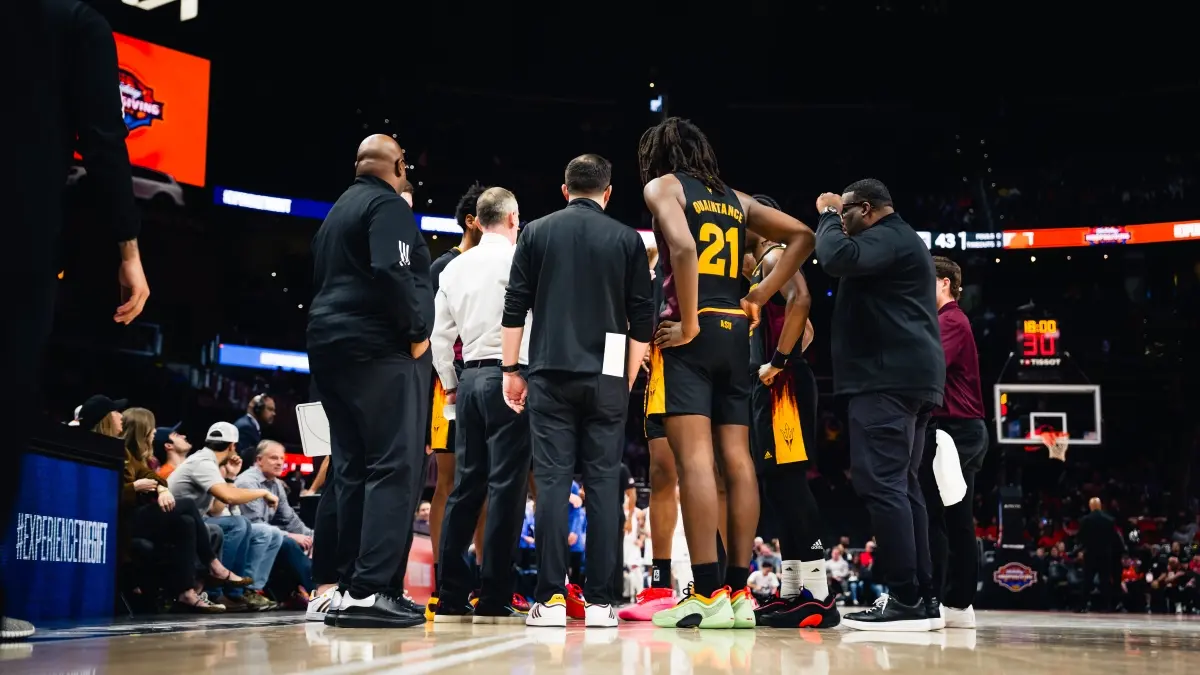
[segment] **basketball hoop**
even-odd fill
[[[1048,449],[1050,459],[1052,459],[1065,462],[1066,455],[1069,445],[1069,434],[1052,431],[1047,431],[1040,434],[1043,442]]]

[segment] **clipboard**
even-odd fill
[[[300,404],[296,406],[296,414],[304,456],[315,457],[329,456],[331,452],[331,437],[328,420],[321,402]]]

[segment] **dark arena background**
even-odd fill
[[[1200,77],[1169,29],[1179,16],[1161,15],[1144,30],[1122,19],[956,0],[604,5],[341,3],[94,0],[114,30],[142,230],[139,240],[152,295],[141,318],[128,327],[113,324],[115,252],[95,214],[85,163],[65,177],[68,206],[54,331],[44,366],[41,421],[13,420],[36,428],[33,458],[24,465],[16,521],[0,532],[8,614],[37,624],[31,640],[0,644],[0,671],[7,674],[178,670],[191,672],[432,673],[483,668],[490,672],[635,674],[901,672],[1200,672],[1200,134],[1196,130]],[[770,194],[788,213],[816,228],[815,198],[866,177],[880,178],[932,252],[963,267],[963,300],[978,347],[990,442],[973,505],[980,559],[977,629],[898,634],[809,629],[695,632],[628,623],[611,632],[429,623],[424,629],[346,631],[303,620],[285,583],[265,590],[281,607],[273,612],[205,616],[171,614],[142,574],[151,565],[117,535],[121,449],[66,425],[81,402],[98,393],[144,408],[199,443],[210,424],[240,418],[258,393],[271,396],[278,415],[262,434],[287,447],[285,482],[298,513],[311,527],[318,497],[307,490],[325,458],[305,456],[296,406],[311,401],[304,328],[314,285],[310,241],[332,204],[352,180],[355,147],[367,134],[392,134],[406,151],[415,212],[434,258],[460,242],[454,207],[473,182],[510,188],[527,222],[562,207],[563,166],[579,153],[596,152],[614,163],[609,215],[646,234],[651,228],[637,165],[638,138],[667,115],[689,118],[708,133],[725,181],[744,192]],[[808,477],[821,511],[825,558],[847,561],[834,578],[846,612],[886,591],[871,579],[871,519],[851,484],[845,404],[832,396],[830,316],[839,288],[814,256],[804,263],[816,336],[807,354],[820,388],[817,446]],[[1109,612],[1098,611],[1079,547],[1080,520],[1096,496],[1119,529],[1121,570]],[[417,513],[406,587],[418,604],[433,590],[427,514]],[[639,510],[648,506],[649,456],[639,421],[630,419],[624,461],[637,483]],[[763,508],[759,560],[778,554],[779,515]],[[537,571],[525,558],[517,590],[530,596]],[[426,499],[437,481],[430,461]]]

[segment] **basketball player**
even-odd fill
[[[777,514],[781,528],[780,551],[782,556],[780,598],[755,610],[758,625],[786,628],[809,627],[832,627],[840,624],[840,614],[827,586],[823,546],[819,538],[817,506],[806,479],[815,444],[817,397],[816,378],[801,354],[812,340],[812,327],[808,317],[812,301],[802,271],[796,270],[782,292],[774,294],[763,306],[761,324],[750,332],[750,363],[754,383],[751,394],[751,446],[760,475],[764,480],[764,496]],[[783,247],[752,232],[747,232],[747,248],[753,252],[756,261],[750,279],[753,288],[778,266]],[[778,209],[776,202],[763,194],[754,196],[758,203]]]
[[[662,353],[661,377],[654,384],[648,412],[661,415],[680,479],[682,510],[694,581],[684,598],[673,608],[658,612],[653,619],[658,627],[754,627],[753,599],[746,585],[759,513],[758,485],[749,448],[749,330],[757,321],[761,304],[781,289],[816,245],[812,231],[801,222],[726,186],[720,178],[716,158],[703,132],[686,119],[670,118],[644,133],[638,150],[645,200],[654,220],[655,236],[665,257],[662,263],[665,302],[655,340]],[[747,227],[765,237],[787,244],[774,270],[746,296],[742,297],[741,251]],[[728,567],[723,579],[718,572],[716,482],[714,475],[718,447],[729,501]]]
[[[639,593],[634,604],[620,610],[618,617],[626,621],[650,621],[656,612],[675,606],[676,600],[672,579],[673,561],[676,553],[686,554],[686,546],[684,551],[675,551],[674,545],[679,516],[679,501],[678,478],[675,462],[660,415],[644,414],[644,428],[650,455],[650,493],[648,515],[652,551],[651,586]],[[652,343],[647,352],[645,369],[648,373],[643,412],[647,411],[662,369],[661,350]],[[652,285],[656,310],[663,308],[663,276],[657,249],[649,249],[652,269]],[[722,485],[718,484],[719,513],[718,517],[719,537],[726,529],[726,495]],[[691,581],[690,569],[686,574],[678,575],[680,585],[684,586]],[[724,557],[723,546],[719,544],[718,555]]]
[[[438,601],[436,594],[439,582],[439,570],[440,536],[447,498],[453,489],[456,469],[455,453],[455,422],[445,418],[446,393],[435,371],[433,378],[433,396],[428,451],[433,453],[437,469],[435,491],[432,498],[429,525],[431,542],[433,549],[434,573],[433,585],[435,592],[426,607],[425,616],[428,621],[433,621]],[[483,231],[476,225],[474,213],[479,196],[487,189],[475,182],[461,198],[456,209],[456,221],[463,230],[463,235],[460,245],[452,248],[437,258],[431,265],[431,274],[434,296],[438,293],[441,273],[452,260],[479,243]],[[480,562],[482,551],[482,525],[486,509],[482,509],[475,535],[476,565]],[[463,366],[461,341],[456,341],[454,346],[455,354],[454,365],[460,376]]]

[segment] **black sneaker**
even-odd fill
[[[843,619],[844,625],[850,628],[867,631],[920,632],[932,630],[924,603],[920,601],[914,606],[904,604],[887,595],[882,595],[871,608],[864,611],[848,614]]]
[[[923,602],[930,625],[930,630],[941,630],[945,628],[945,620],[942,615],[940,601],[934,597],[926,597]]]
[[[335,614],[335,626],[345,628],[400,628],[417,626],[425,623],[423,612],[419,613],[414,611],[411,606],[400,597],[379,593],[357,600],[347,593],[342,598],[339,608]],[[326,619],[328,623],[329,614]]]
[[[756,622],[759,626],[779,628],[834,628],[841,622],[841,615],[832,594],[824,600],[818,601],[806,593],[784,601],[785,606],[776,608],[777,603],[772,603],[767,607],[775,607],[774,611],[756,616]]]
[[[495,606],[481,601],[475,606],[472,620],[472,624],[481,624],[485,625],[498,624],[525,625],[528,613],[520,610],[510,604],[499,606]]]
[[[475,607],[468,602],[457,602],[441,598],[435,611],[434,620],[435,623],[471,623],[474,613]]]

